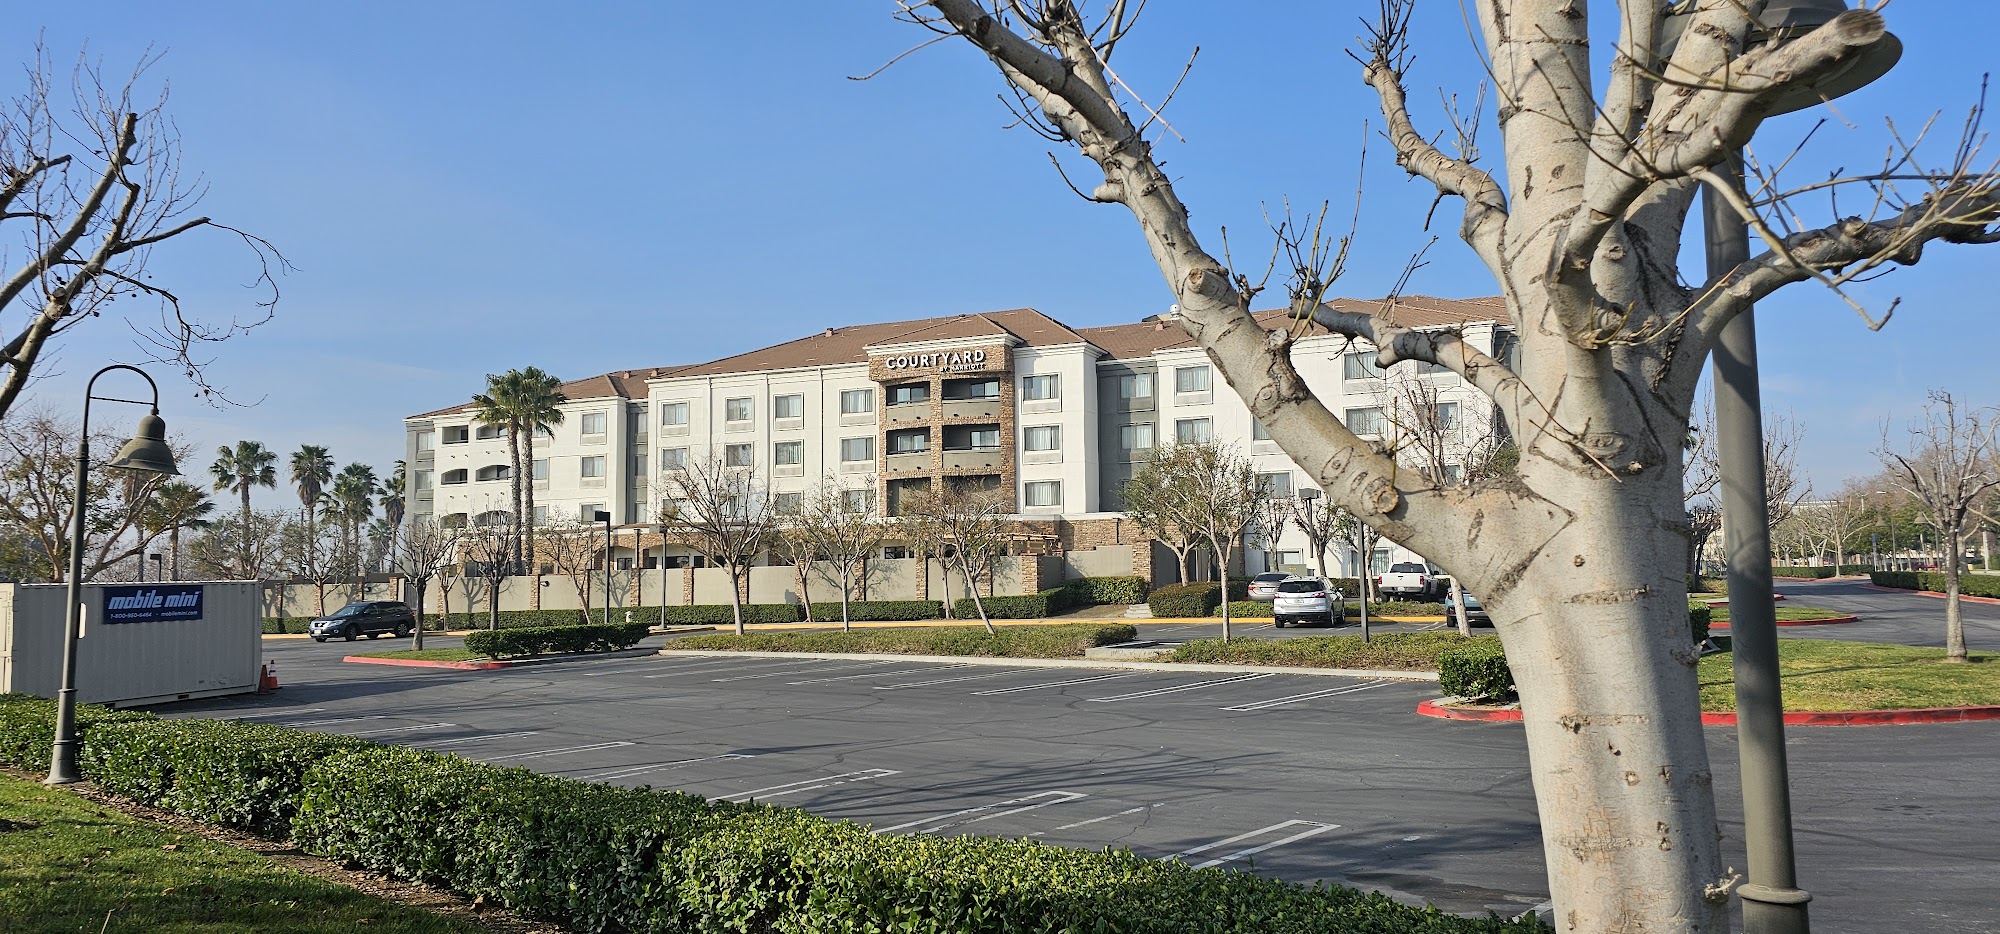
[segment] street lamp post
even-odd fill
[[[1722,330],[1714,352],[1717,442],[1723,493],[1736,696],[1749,880],[1739,888],[1746,934],[1805,934],[1809,929],[1806,892],[1797,888],[1778,666],[1760,394],[1753,310],[1746,308]],[[1900,56],[1900,42],[1889,35],[1810,87],[1798,87],[1768,104],[1766,116],[1803,109],[1854,91],[1885,74]],[[1779,44],[1824,25],[1847,10],[1843,0],[1775,0],[1765,8],[1747,44]],[[1748,223],[1710,190],[1703,195],[1709,279],[1713,280],[1749,260]],[[1728,154],[1719,173],[1738,194],[1743,190],[1741,151]],[[1691,17],[1669,14],[1664,32],[1668,44],[1676,41]],[[1693,4],[1673,12],[1693,12]]]
[[[92,399],[149,406],[150,413],[140,419],[135,434],[105,466],[167,476],[179,474],[167,442],[164,422],[158,414],[158,386],[144,371],[129,365],[113,364],[94,373],[86,386],[74,477],[73,527],[69,546],[61,685],[58,693],[50,769],[44,784],[52,785],[73,783],[82,780],[77,764],[78,741],[75,724],[77,650],[82,618],[82,582],[89,458],[89,410]],[[152,387],[152,401],[94,396],[95,380],[113,370],[127,370],[139,374]]]
[[[603,568],[604,598],[603,622],[608,625],[611,620],[611,584],[612,562],[611,554],[612,542],[611,512],[599,510],[594,513],[595,520],[603,523],[605,530],[605,547]]]

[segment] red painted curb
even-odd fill
[[[1860,617],[1852,615],[1806,620],[1779,620],[1774,624],[1780,627],[1809,626],[1851,623],[1858,622]],[[1730,621],[1711,622],[1710,629],[1730,629]]]
[[[1938,592],[1886,587],[1869,583],[1862,586],[1875,590],[1888,592],[1918,595],[1937,598],[1945,598],[1946,594]],[[1964,602],[1992,605],[2000,605],[2000,598],[1992,598],[1960,594],[1959,599]]]
[[[1973,706],[1969,707],[1857,711],[1789,712],[1783,715],[1783,724],[1791,726],[1849,726],[1935,724],[1992,720],[2000,720],[2000,706]],[[1472,709],[1444,706],[1428,699],[1419,704],[1415,711],[1420,715],[1443,719],[1479,722],[1521,722],[1523,712],[1517,708]],[[1704,726],[1735,726],[1738,718],[1734,712],[1705,712],[1700,717]]]
[[[346,656],[341,661],[351,663],[376,664],[393,666],[475,670],[499,669],[513,667],[511,662],[490,661],[484,662],[401,659],[358,656]]]

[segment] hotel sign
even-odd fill
[[[888,371],[913,369],[934,370],[945,372],[961,372],[983,370],[987,367],[988,351],[983,349],[964,350],[929,353],[901,354],[884,358],[883,367]]]

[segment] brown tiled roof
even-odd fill
[[[1428,296],[1402,296],[1391,305],[1387,300],[1333,299],[1326,303],[1339,310],[1363,311],[1385,316],[1396,323],[1415,328],[1443,327],[1485,321],[1510,322],[1503,299],[1497,296],[1466,299],[1447,299]],[[1104,350],[1110,359],[1136,359],[1159,351],[1196,346],[1175,320],[1155,320],[1134,323],[1081,329],[1077,332],[1092,344]],[[1288,316],[1284,308],[1254,312],[1255,317],[1268,327]],[[1325,334],[1324,329],[1314,327],[1311,332]]]
[[[677,370],[674,376],[705,376],[861,362],[867,362],[866,347],[881,344],[941,340],[960,340],[1012,335],[1031,347],[1083,342],[1081,335],[1032,308],[832,328],[808,337]]]
[[[570,402],[615,397],[624,399],[643,398],[647,395],[646,380],[672,375],[688,367],[682,366],[618,371],[566,382],[558,389]],[[451,407],[415,415],[410,418],[426,418],[470,412],[474,405],[468,401]]]

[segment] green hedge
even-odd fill
[[[1464,644],[1468,639],[1452,629],[1422,632],[1377,634],[1365,642],[1357,635],[1304,637],[1284,640],[1238,639],[1225,643],[1218,639],[1196,640],[1180,646],[1168,657],[1169,661],[1228,664],[1244,664],[1328,668],[1360,668],[1414,670],[1437,670],[1440,653]]]
[[[1824,579],[1833,577],[1837,570],[1831,566],[1773,566],[1772,571],[1773,577],[1811,579]]]
[[[579,653],[630,648],[650,633],[651,624],[643,622],[522,628],[491,631],[479,630],[468,633],[464,639],[465,648],[495,658],[552,653]]]
[[[698,650],[940,655],[1038,658],[1081,658],[1088,648],[1137,640],[1137,629],[1129,624],[1097,624],[1077,623],[1003,628],[992,634],[977,626],[899,627],[872,628],[852,631],[795,631],[744,635],[722,634],[686,637],[672,642],[668,648]]]
[[[354,737],[298,731],[266,724],[234,721],[154,719],[98,725],[89,735],[80,760],[82,770],[107,791],[191,818],[243,829],[277,839],[288,838],[308,770],[332,755],[372,747],[372,743]]]
[[[1439,686],[1446,695],[1467,698],[1503,698],[1513,693],[1515,684],[1499,639],[1492,636],[1481,636],[1444,652],[1438,658]]]
[[[731,606],[727,604],[706,604],[708,605],[672,606],[663,608],[661,619],[665,625],[733,625],[734,617]],[[801,621],[800,606],[788,603],[774,604],[746,604],[741,607],[745,624],[760,623],[788,623]]]
[[[1688,593],[1693,594],[1726,594],[1727,590],[1726,581],[1722,579],[1696,576],[1688,576]]]
[[[51,760],[54,737],[54,701],[21,693],[0,693],[0,764],[44,776]],[[78,704],[76,710],[76,726],[79,737],[87,737],[92,730],[101,725],[154,720],[154,714],[137,711],[118,711],[96,705]]]
[[[1707,603],[1689,600],[1689,621],[1694,644],[1699,645],[1705,642],[1709,638],[1713,609]]]
[[[1873,565],[1867,564],[1854,564],[1852,565],[1840,565],[1837,569],[1838,575],[1842,576],[1855,575],[1866,575],[1872,573],[1875,569]]]
[[[984,606],[987,617],[993,619],[1034,619],[1059,615],[1075,608],[1072,592],[1063,586],[1028,595],[981,596],[980,604]],[[979,608],[970,597],[953,601],[954,617],[961,619],[979,619]]]
[[[1228,603],[1229,613],[1232,619],[1245,618],[1270,618],[1273,614],[1273,605],[1269,602],[1244,600],[1235,600]],[[1222,616],[1222,608],[1220,604],[1211,612],[1211,616],[1218,617]]]
[[[911,621],[939,619],[942,615],[942,602],[934,600],[896,600],[892,601],[851,601],[847,604],[850,621]],[[820,601],[812,606],[811,620],[838,622],[842,620],[842,605],[837,601]]]
[[[1211,616],[1218,611],[1221,599],[1221,586],[1215,581],[1200,581],[1157,588],[1148,597],[1149,608],[1154,616],[1160,618],[1183,618]],[[1232,600],[1242,601],[1247,599],[1247,581],[1233,577],[1228,584]]]
[[[1870,574],[1872,582],[1878,586],[1902,589],[1919,590],[1943,593],[1946,588],[1945,575],[1938,572],[1887,572],[1877,571]],[[1960,578],[1960,594],[1987,597],[2000,597],[2000,575],[1961,573]]]
[[[1081,577],[1067,582],[1062,587],[1070,592],[1074,605],[1096,605],[1113,604],[1132,605],[1145,602],[1150,587],[1144,578],[1135,576]]]

